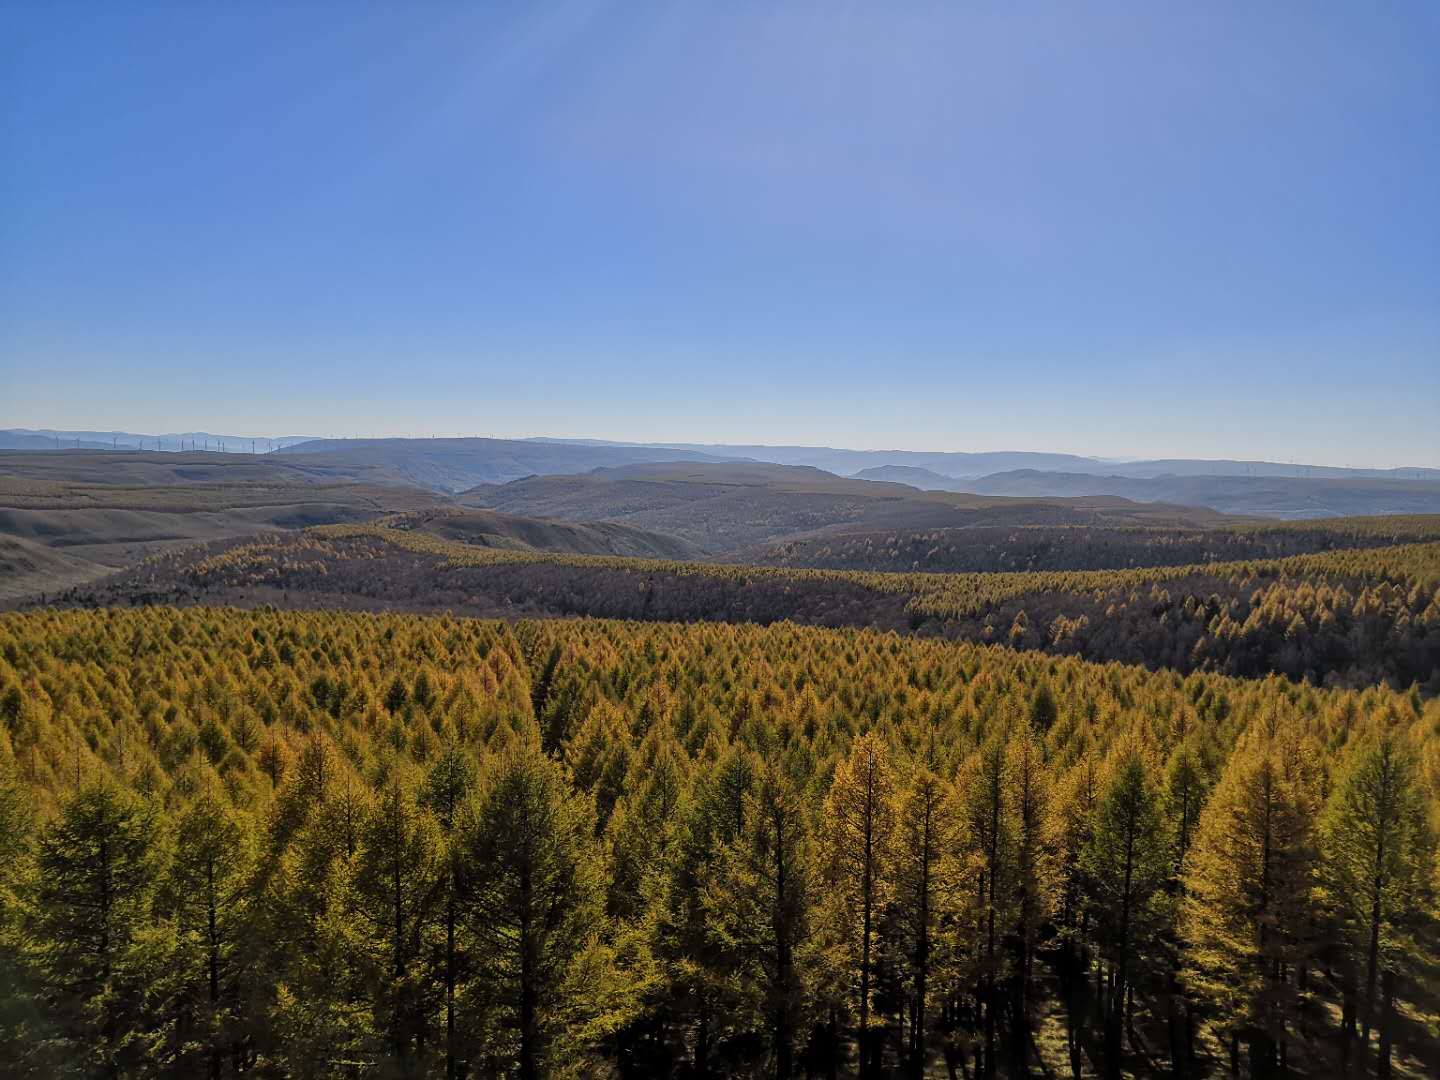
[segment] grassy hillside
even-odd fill
[[[972,477],[959,477],[940,474],[928,469],[904,465],[884,465],[864,469],[854,474],[856,478],[880,482],[892,482],[905,484],[924,490],[938,490],[961,491],[965,490],[965,481]]]
[[[581,473],[595,468],[659,461],[718,462],[726,458],[694,451],[616,446],[600,446],[482,438],[431,439],[319,440],[292,445],[275,456],[295,463],[330,469],[376,469],[421,487],[446,492],[458,492],[483,483],[502,483],[529,475]]]
[[[391,516],[381,522],[388,528],[411,531],[474,547],[524,551],[684,560],[696,557],[696,549],[675,538],[609,522],[585,524],[549,519],[526,518],[493,511],[445,507]]]
[[[136,487],[201,486],[244,484],[279,485],[360,481],[399,483],[398,474],[379,465],[360,463],[295,462],[271,453],[260,455],[206,452],[171,452],[123,450],[66,450],[43,452],[0,451],[0,476],[12,482],[21,480],[79,485],[106,485]]]
[[[148,452],[0,453],[0,536],[7,539],[16,556],[0,562],[0,594],[10,599],[68,586],[132,564],[166,547],[327,523],[367,521],[381,514],[435,506],[439,499],[429,492],[387,484],[352,481],[340,475],[278,463],[272,457]]]
[[[1022,500],[922,491],[908,485],[843,478],[817,469],[778,465],[703,465],[659,464],[600,470],[576,476],[544,476],[473,489],[460,495],[460,502],[522,515],[585,521],[615,521],[678,537],[711,554],[741,549],[769,540],[826,529],[935,529],[975,524],[1081,524],[1101,520],[1113,523],[1208,523],[1222,520],[1209,511],[1136,504],[1120,499]]]
[[[1145,478],[1022,470],[986,476],[965,482],[964,489],[985,494],[1043,498],[1109,495],[1145,502],[1160,502],[1207,507],[1225,513],[1297,519],[1380,514],[1440,514],[1440,479],[1279,477],[1219,476],[1188,476]]]
[[[114,573],[115,567],[89,560],[71,553],[51,548],[39,543],[14,536],[0,535],[0,605],[45,591],[54,592],[74,587]]]

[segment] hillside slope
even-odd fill
[[[913,466],[901,465],[883,465],[861,470],[855,474],[855,478],[879,482],[903,483],[924,490],[964,491],[966,482],[973,477],[960,477],[941,474],[932,470]]]
[[[653,450],[670,448],[701,452],[716,456],[782,464],[812,466],[845,475],[859,475],[862,471],[890,466],[923,469],[950,479],[1018,470],[1033,470],[1147,478],[1166,476],[1214,476],[1367,478],[1440,480],[1440,469],[1419,467],[1382,469],[1341,467],[1240,459],[1167,459],[1115,460],[1069,454],[1026,451],[971,452],[892,450],[860,450],[820,446],[685,443],[647,444],[578,439],[541,439],[537,442],[598,447],[642,447]]]
[[[590,555],[601,555],[682,560],[698,557],[699,551],[683,540],[621,524],[606,522],[585,523],[524,517],[483,509],[442,508],[393,516],[385,521],[388,527],[404,531],[422,532],[446,540],[481,548]]]
[[[1304,523],[1275,523],[1198,528],[1190,526],[1068,525],[974,525],[950,529],[870,531],[856,530],[823,530],[808,536],[782,539],[724,555],[725,562],[784,567],[864,571],[945,573],[1123,569],[1152,566],[1180,566],[1253,559],[1266,559],[1346,549],[1361,549],[1440,540],[1440,517],[1390,517],[1326,519]]]
[[[780,538],[807,535],[820,530],[931,529],[976,524],[1087,524],[1100,520],[1127,524],[1184,522],[1195,524],[1219,522],[1219,515],[1174,507],[1142,505],[1119,499],[1037,500],[996,498],[967,494],[922,491],[907,485],[845,478],[813,468],[754,463],[724,465],[664,463],[598,470],[581,475],[532,477],[503,485],[485,485],[460,494],[460,503],[522,515],[582,521],[615,521],[681,538],[707,554],[719,554]]]
[[[1170,476],[1149,478],[1021,470],[989,475],[964,483],[965,490],[992,495],[1044,498],[1110,495],[1142,502],[1161,502],[1208,507],[1219,512],[1296,519],[1375,514],[1432,514],[1440,512],[1440,479],[1266,477],[1262,476]]]
[[[530,475],[582,473],[592,469],[658,461],[719,462],[728,458],[686,450],[594,446],[482,438],[446,439],[317,440],[294,445],[274,455],[281,460],[323,468],[378,469],[412,484],[446,492],[457,492],[485,483],[503,483]]]
[[[1202,670],[1252,677],[1273,673],[1327,685],[1387,685],[1440,692],[1440,542],[1193,566],[1022,573],[874,573],[745,566],[487,549],[393,528],[336,526],[176,552],[55,599],[72,605],[189,604],[426,611],[506,617],[590,615],[612,618],[772,623],[779,620],[830,626],[864,626],[1189,671]]]
[[[44,592],[54,592],[80,585],[113,573],[114,567],[80,557],[72,553],[54,549],[37,542],[16,536],[0,534],[0,604]]]
[[[353,481],[334,471],[307,469],[266,456],[81,450],[77,451],[0,453],[0,536],[9,541],[10,557],[0,560],[0,593],[11,598],[61,588],[129,565],[165,547],[321,524],[368,521],[383,514],[422,509],[440,502],[434,493],[397,485]]]

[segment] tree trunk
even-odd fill
[[[869,1044],[869,1005],[870,953],[873,911],[873,891],[872,860],[874,856],[874,825],[873,766],[867,792],[862,883],[862,896],[863,916],[860,997],[859,1068],[861,1080],[870,1077]]]
[[[1121,1040],[1124,1015],[1128,1004],[1128,966],[1130,947],[1131,894],[1133,881],[1134,831],[1133,821],[1126,831],[1125,863],[1120,926],[1119,955],[1116,971],[1116,983],[1105,1033],[1105,1073],[1108,1080],[1119,1080],[1121,1073]]]
[[[915,1080],[922,1080],[925,1068],[926,1046],[926,1002],[930,945],[928,925],[929,916],[930,838],[930,808],[927,801],[921,853],[921,870],[915,984],[915,997],[911,1036],[911,1073]]]
[[[99,846],[101,927],[100,938],[100,948],[103,983],[107,992],[107,999],[103,1005],[104,1013],[103,1029],[106,1060],[106,1075],[114,1080],[118,1080],[120,1075],[117,1051],[118,1032],[113,1003],[108,1000],[112,970],[110,923],[112,900],[112,884],[108,843],[102,840]]]
[[[994,980],[996,933],[997,874],[999,853],[999,838],[998,833],[1001,798],[1001,792],[997,784],[992,796],[988,860],[988,903],[986,969],[985,984],[985,1043],[983,1069],[976,1069],[984,1076],[993,1077],[995,1073],[995,1043],[996,1029],[994,1011],[995,1007]]]
[[[529,866],[521,871],[520,952],[520,1080],[539,1080],[536,1014],[537,1010],[536,961],[531,925],[533,888]]]
[[[828,1022],[829,1048],[828,1063],[828,1080],[838,1080],[839,1066],[839,1041],[838,1018],[836,1007],[832,1004],[829,1009]]]
[[[1382,1011],[1379,1023],[1380,1033],[1377,1066],[1377,1080],[1390,1080],[1392,1073],[1392,1041],[1394,986],[1395,978],[1393,969],[1387,967],[1383,975],[1383,996]]]
[[[1381,922],[1381,884],[1378,874],[1372,888],[1372,896],[1370,930],[1367,953],[1367,965],[1364,1010],[1362,1025],[1362,1044],[1368,1047],[1369,1037],[1373,1025],[1377,984],[1379,941]],[[1376,858],[1383,857],[1383,840]]]
[[[222,1069],[222,1048],[217,1024],[219,1007],[219,947],[217,923],[217,904],[215,891],[213,859],[207,861],[207,934],[208,956],[208,984],[211,1019],[209,1062],[209,1080],[219,1080]]]
[[[709,1024],[710,1019],[708,1004],[702,1003],[693,1059],[693,1066],[696,1076],[703,1077],[708,1075],[710,1033]]]
[[[776,941],[778,993],[775,1026],[777,1077],[781,1080],[788,1080],[793,1071],[790,1023],[790,1001],[791,962],[788,925],[786,920],[787,884],[784,859],[784,817],[777,813],[775,820],[775,844],[776,904],[773,924]]]
[[[446,923],[445,989],[446,995],[446,1080],[456,1080],[455,1029],[455,929],[456,922],[454,873],[452,868],[447,892]]]
[[[394,1028],[394,1048],[397,1059],[403,1061],[407,1055],[408,1045],[408,1035],[406,1028],[405,1010],[401,997],[404,975],[403,940],[403,899],[399,850],[400,837],[396,836],[397,849],[392,868],[392,890],[394,931],[393,954],[394,1003],[395,1014],[392,1020]]]
[[[1342,961],[1341,974],[1342,996],[1341,1047],[1342,1072],[1349,1073],[1353,1055],[1353,1045],[1356,1033],[1357,1007],[1354,964],[1347,955]]]

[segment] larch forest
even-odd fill
[[[1440,701],[1411,691],[1167,671],[862,629],[587,619],[499,621],[418,615],[146,606],[32,610],[0,620],[0,1056],[7,1076],[489,1077],[494,1076],[1012,1076],[1043,1067],[1069,1075],[1336,1074],[1435,1069],[1436,815],[1440,776]]]
[[[899,2],[0,0],[0,1080],[1440,1080],[1440,0]]]

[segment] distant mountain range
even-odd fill
[[[178,545],[323,524],[364,522],[399,514],[412,526],[471,546],[674,559],[704,558],[829,569],[970,570],[1131,565],[1132,558],[1220,556],[1242,550],[1286,553],[1325,549],[1377,534],[1374,525],[1280,541],[1208,537],[1211,532],[1271,518],[1318,518],[1365,514],[1440,514],[1440,480],[1343,477],[1188,476],[1132,477],[1054,470],[1016,469],[960,478],[915,465],[879,464],[845,477],[820,468],[724,457],[682,448],[488,439],[310,440],[274,453],[86,449],[82,448],[0,450],[0,607],[31,593],[78,585]],[[1164,553],[1133,536],[1135,525],[1163,534]],[[1418,518],[1396,518],[1392,539],[1412,535]]]
[[[314,440],[289,447],[279,456],[317,465],[362,465],[382,469],[399,479],[439,491],[460,492],[481,484],[506,482],[534,475],[564,475],[588,472],[592,469],[662,461],[678,461],[716,464],[735,460],[686,450],[575,444],[480,438],[432,439]]]
[[[14,429],[0,432],[0,449],[159,448],[262,452],[273,446],[277,457],[309,471],[376,482],[411,484],[448,495],[534,476],[562,476],[627,466],[671,462],[707,464],[761,463],[813,469],[858,480],[906,485],[923,490],[1030,498],[1119,497],[1140,502],[1202,507],[1223,513],[1303,518],[1359,514],[1440,513],[1440,468],[1352,469],[1260,461],[1181,459],[1118,462],[1074,455],[1024,452],[962,453],[743,444],[655,444],[555,438],[319,439],[230,436],[204,432],[145,435],[117,432]]]
[[[544,439],[525,440],[596,447],[667,448],[682,449],[727,459],[745,458],[781,464],[806,465],[843,475],[860,475],[863,471],[890,466],[924,470],[946,479],[963,479],[1022,469],[1144,478],[1167,476],[1235,476],[1309,478],[1440,479],[1440,468],[1410,467],[1391,469],[1370,469],[1231,459],[1170,459],[1119,461],[1075,455],[1016,451],[979,453],[894,450],[857,450],[825,447],[769,446],[751,444],[625,443],[588,439]]]
[[[1039,498],[1112,495],[1140,502],[1158,502],[1207,507],[1226,513],[1293,519],[1385,514],[1432,514],[1440,512],[1440,480],[1358,476],[1314,477],[1172,475],[1149,478],[1018,470],[957,482],[956,490],[993,495]]]
[[[294,436],[278,437],[247,435],[228,435],[200,431],[156,434],[119,431],[32,429],[0,429],[0,450],[114,449],[133,450],[137,449],[171,451],[208,450],[231,453],[261,453],[312,440],[312,436]]]

